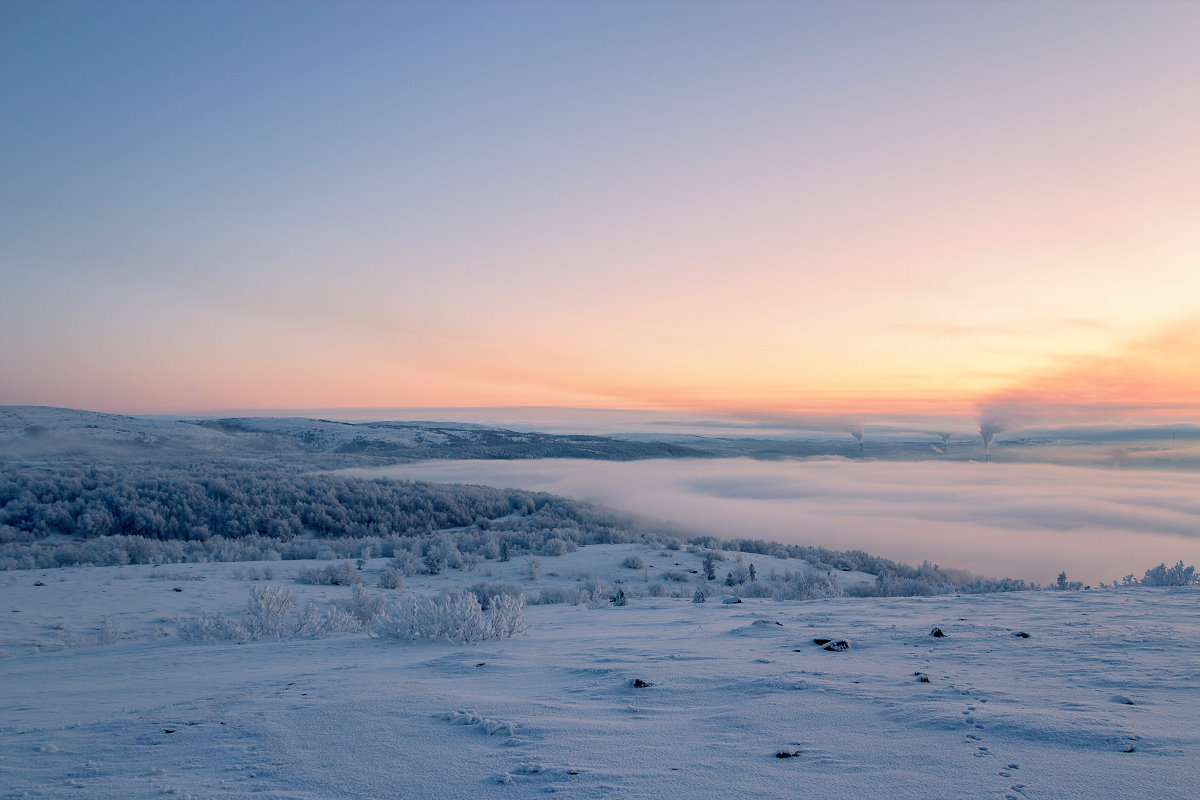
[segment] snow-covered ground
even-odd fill
[[[527,607],[528,630],[515,638],[472,644],[385,641],[354,632],[315,639],[201,644],[178,640],[175,619],[215,612],[240,614],[251,586],[282,585],[300,599],[345,600],[351,588],[296,584],[303,562],[97,567],[0,573],[0,793],[3,797],[416,798],[529,797],[552,792],[582,798],[820,797],[825,798],[1182,798],[1200,795],[1200,637],[1200,589],[1134,589],[901,599],[760,600],[691,602],[699,554],[600,544],[542,562],[541,576],[528,577],[528,555],[434,576],[413,576],[400,591],[368,590],[378,595],[430,594],[484,580],[518,582],[531,597],[545,588],[618,578],[636,595],[627,607],[548,605]],[[692,583],[675,582],[682,598],[643,595],[665,570],[686,573]],[[104,616],[122,630],[115,644],[97,644]],[[815,638],[845,639],[850,649],[831,653],[812,643]],[[386,562],[374,559],[362,571],[369,587]],[[246,581],[248,570],[273,568],[275,580]],[[644,571],[620,566],[632,554],[647,562]],[[764,571],[773,559],[745,556]],[[838,573],[840,583],[865,576]]]

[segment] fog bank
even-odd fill
[[[1057,465],[858,461],[824,458],[786,461],[676,459],[617,462],[554,459],[519,461],[438,461],[345,471],[354,474],[442,482],[458,482],[545,491],[593,502],[704,533],[727,537],[749,537],[843,549],[859,548],[875,554],[911,562],[930,561],[991,576],[1013,576],[1049,583],[1064,568],[1072,578],[1095,584],[1142,571],[1163,561],[1200,562],[1200,475],[1071,467]]]

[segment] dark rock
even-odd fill
[[[838,652],[848,650],[850,646],[846,640],[838,640],[827,643],[822,649],[827,651]]]
[[[45,585],[44,582],[39,580],[40,581],[36,581],[33,585],[36,587],[41,587]]]
[[[929,683],[930,679],[928,675],[920,672],[913,673],[917,677],[917,682],[922,683]]]
[[[936,627],[929,634],[934,638],[944,638],[945,635],[940,628]]]
[[[182,588],[178,587],[174,587],[173,590],[175,592],[181,592],[183,591]]]
[[[633,680],[631,684],[633,688],[648,688],[653,686],[654,684],[650,682],[644,680],[639,678]]]
[[[816,645],[823,645],[827,644],[833,640],[826,638],[814,638],[812,642]]]
[[[1018,631],[1012,635],[1018,638],[1026,639],[1030,638],[1030,634],[1026,632],[1022,631]]]
[[[800,753],[798,749],[791,747],[786,747],[776,751],[775,758],[782,759],[798,757]]]

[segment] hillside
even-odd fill
[[[197,456],[288,459],[317,465],[392,462],[421,459],[476,459],[580,458],[621,460],[704,455],[702,450],[677,443],[624,441],[603,436],[527,433],[462,423],[420,422],[341,422],[322,419],[254,417],[203,419],[129,416],[49,407],[0,406],[0,457],[17,458],[75,457],[92,458],[163,458]]]

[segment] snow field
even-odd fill
[[[532,596],[544,588],[620,578],[635,596],[628,606],[529,605],[524,635],[469,645],[384,641],[353,632],[314,639],[199,644],[178,641],[174,619],[211,613],[242,614],[252,585],[284,586],[301,603],[347,601],[352,587],[297,584],[294,575],[321,562],[230,563],[19,571],[0,574],[0,711],[0,797],[389,798],[533,797],[551,792],[582,798],[826,797],[831,798],[1179,798],[1197,795],[1194,765],[1200,760],[1199,591],[1193,588],[792,601],[744,598],[741,604],[691,603],[695,583],[679,584],[681,598],[645,594],[661,571],[698,569],[699,554],[596,544],[560,557],[543,557],[540,577],[528,579],[529,556],[409,579],[398,592],[371,588],[386,560],[369,561],[362,573],[371,594],[430,596],[485,580],[517,582]],[[121,628],[116,644],[99,646],[104,616]],[[237,576],[268,565],[277,579],[255,582]],[[813,643],[818,638],[849,641],[850,649],[832,653]],[[645,571],[620,566],[634,554],[647,562]],[[82,646],[69,646],[57,626],[67,626]],[[754,556],[760,574],[773,559]]]

